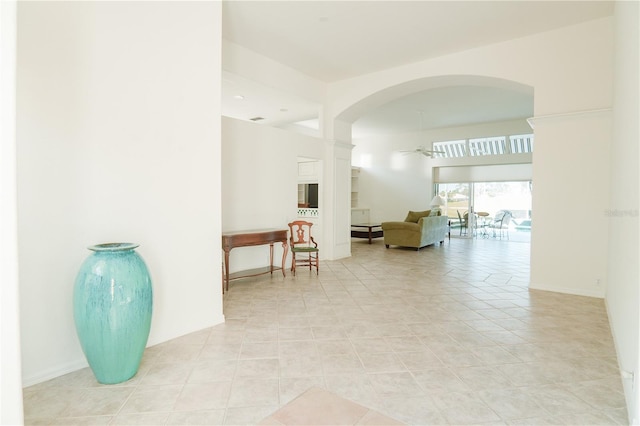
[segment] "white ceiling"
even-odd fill
[[[328,83],[480,46],[525,36],[611,15],[613,11],[613,2],[589,1],[224,1],[223,6],[223,38]],[[417,93],[367,113],[354,123],[354,137],[361,135],[412,131],[430,128],[529,117],[533,111],[533,96],[507,90],[460,86]],[[279,125],[317,117],[318,105],[291,95],[263,87],[245,79],[225,73],[223,77],[223,114],[245,120],[258,116],[264,117],[263,124]],[[242,93],[245,97],[244,101],[234,100],[233,95]]]
[[[264,119],[256,122],[273,126],[278,126],[318,117],[320,105],[290,93],[283,92],[223,70],[222,77],[222,115],[245,120],[260,117]],[[235,98],[242,95],[243,99]]]
[[[365,114],[353,124],[354,138],[403,133],[434,128],[438,128],[531,117],[533,113],[533,103],[532,94],[513,90],[490,87],[468,86],[454,86],[437,88],[416,93],[386,104]]]

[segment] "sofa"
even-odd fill
[[[441,215],[440,210],[427,210],[425,211],[409,211],[407,216],[404,221],[390,222],[383,222],[381,226],[383,230],[384,242],[387,249],[391,245],[414,248],[418,250],[426,246],[438,243],[444,243],[446,236],[449,232],[448,217]]]

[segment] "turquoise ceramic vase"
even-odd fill
[[[107,384],[121,383],[131,378],[137,373],[150,331],[152,311],[152,284],[148,270],[144,261],[134,249],[139,245],[128,243],[109,243],[88,247],[94,252],[84,261],[76,278],[74,289],[74,318],[77,332],[83,351],[96,378],[100,383]]]

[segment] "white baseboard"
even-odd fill
[[[638,378],[636,372],[638,369],[638,365],[622,365],[621,362],[622,357],[618,345],[619,340],[609,314],[610,310],[608,300],[609,299],[605,298],[605,305],[609,322],[610,330],[613,338],[615,351],[616,351],[616,357],[623,387],[624,394],[629,416],[633,416],[630,423],[632,425],[639,425],[638,421],[635,416],[637,414],[630,412],[635,408],[637,411],[637,407],[634,403],[634,390],[637,386]],[[632,377],[625,377],[625,372],[633,372]]]
[[[604,290],[595,289],[593,290],[583,289],[579,289],[567,287],[563,287],[551,286],[546,285],[537,283],[530,283],[528,288],[535,290],[549,291],[554,292],[582,296],[604,299],[605,295]]]
[[[43,371],[28,377],[22,377],[23,388],[47,381],[66,374],[88,367],[88,363],[85,358],[63,364]]]
[[[85,358],[82,358],[77,360],[44,370],[36,374],[22,378],[22,384],[23,388],[35,385],[87,367],[89,366]],[[223,314],[213,319],[211,327],[225,322],[225,318]],[[162,343],[172,339],[167,339],[160,342],[148,342],[147,347]],[[180,337],[179,335],[172,338]]]

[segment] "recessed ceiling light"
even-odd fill
[[[242,95],[234,95],[234,99],[240,100],[244,100],[244,96]]]

